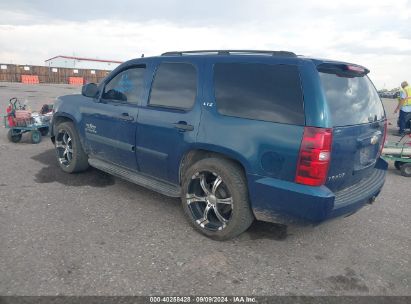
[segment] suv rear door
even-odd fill
[[[385,112],[381,101],[375,88],[367,75],[368,70],[359,66],[341,65],[331,65],[323,64],[318,67],[322,88],[324,93],[333,130],[333,139],[331,159],[326,186],[334,191],[341,190],[357,183],[362,179],[371,176],[379,158],[385,135]]]
[[[139,111],[137,134],[137,144],[136,149],[138,165],[142,173],[177,184],[180,160],[183,155],[196,140],[200,118],[201,110],[200,102],[202,91],[201,83],[202,73],[202,61],[198,58],[190,60],[186,58],[172,58],[153,65],[151,68],[154,75],[150,94],[146,104],[141,107]]]

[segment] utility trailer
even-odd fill
[[[402,142],[403,136],[399,142],[387,142],[384,146],[382,153],[382,158],[388,161],[389,160],[394,161],[395,168],[401,171],[401,174],[406,177],[411,177],[411,140],[409,141]]]

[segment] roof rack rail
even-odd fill
[[[176,51],[166,52],[160,55],[163,56],[180,56],[194,54],[214,54],[221,55],[240,54],[244,55],[251,54],[259,54],[276,56],[293,57],[298,57],[295,53],[287,51],[277,51],[257,50],[197,50],[193,51]]]

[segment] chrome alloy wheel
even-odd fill
[[[227,187],[222,178],[213,172],[203,171],[193,175],[189,183],[186,198],[187,203],[192,216],[196,223],[201,227],[207,230],[215,231],[224,229],[230,220],[232,215],[233,207],[233,199]]]
[[[58,161],[59,159],[60,164],[64,165],[65,167],[69,166],[72,160],[73,156],[72,138],[71,137],[67,131],[63,129],[64,130],[60,130],[56,137],[55,145]]]

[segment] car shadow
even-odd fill
[[[72,186],[76,187],[80,186],[103,187],[109,186],[115,184],[115,178],[111,175],[90,167],[89,169],[81,173],[69,174],[63,171],[59,166],[57,162],[54,149],[50,149],[32,157],[32,159],[48,166],[42,168],[39,172],[35,174],[35,183],[51,183],[56,182],[68,186]]]
[[[61,170],[57,162],[54,149],[49,149],[30,158],[46,166],[39,170],[35,175],[35,183],[51,183],[56,182],[68,186],[80,187],[80,186],[103,187],[109,186],[115,184],[115,177],[102,171],[90,167],[87,171],[81,173],[69,174]],[[265,239],[281,241],[286,239],[288,235],[287,230],[287,226],[268,222],[255,221],[246,232],[238,237],[238,241],[245,241]],[[141,187],[128,187],[129,182],[123,181],[118,185],[126,187],[129,191],[143,193],[151,193],[151,190]],[[172,201],[176,207],[179,206],[179,200],[177,199],[165,197],[158,193],[161,202],[165,202],[169,205]]]
[[[281,241],[286,239],[288,235],[287,230],[287,226],[285,225],[267,222],[258,221],[254,221],[254,222],[250,227],[244,234],[244,238],[249,238],[247,239],[254,240],[265,239]],[[242,238],[240,235],[240,239]]]

